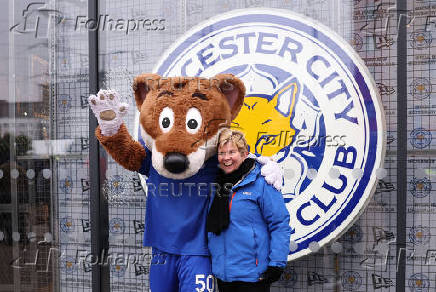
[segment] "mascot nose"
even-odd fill
[[[180,153],[174,152],[170,152],[172,153],[167,153],[165,157],[164,158],[164,167],[169,171],[176,174],[180,173],[184,171],[188,168],[189,162],[186,156],[186,155]]]

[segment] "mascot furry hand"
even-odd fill
[[[230,122],[238,115],[244,100],[245,88],[241,80],[230,74],[220,74],[211,79],[180,77],[163,78],[155,74],[143,74],[134,78],[133,87],[137,109],[140,113],[140,130],[144,145],[132,139],[121,118],[127,113],[128,105],[121,102],[117,92],[109,90],[100,90],[97,95],[90,96],[89,101],[91,108],[98,120],[99,125],[96,130],[97,138],[113,159],[125,168],[146,175],[148,191],[145,222],[144,245],[153,247],[153,254],[165,254],[167,265],[151,265],[150,274],[151,291],[167,291],[168,285],[178,285],[177,291],[195,291],[196,275],[211,275],[205,228],[210,189],[210,184],[214,183],[218,164],[216,153],[217,140],[220,130],[230,126]],[[279,189],[282,183],[281,170],[275,162],[265,158],[267,164],[262,169],[262,173],[270,184],[275,184]],[[172,283],[168,274],[177,275],[177,283]],[[186,260],[186,255],[192,260]]]

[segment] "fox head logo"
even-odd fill
[[[257,155],[272,156],[277,153],[286,146],[290,145],[295,134],[295,130],[291,124],[291,117],[300,89],[300,85],[295,78],[289,79],[279,85],[276,81],[266,88],[271,92],[266,91],[264,86],[263,90],[257,90],[256,84],[261,84],[263,76],[258,72],[255,67],[249,67],[248,73],[242,74],[241,79],[251,79],[250,83],[254,86],[250,86],[250,91],[244,100],[243,106],[239,114],[233,123],[233,127],[239,127],[246,130],[247,140],[250,146],[250,150]]]
[[[308,165],[314,166],[319,159],[322,145],[317,139],[323,128],[321,112],[309,89],[304,86],[298,79],[287,72],[279,72],[276,67],[273,73],[268,67],[256,65],[250,65],[243,68],[234,68],[229,70],[242,79],[247,86],[247,92],[243,105],[239,114],[233,122],[232,127],[240,128],[246,135],[251,152],[257,155],[274,157],[278,162],[283,162],[287,169],[291,169],[294,174],[293,176],[285,176],[285,183],[282,191],[287,202],[299,194],[310,182],[306,179],[307,175]]]

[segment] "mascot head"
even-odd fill
[[[152,165],[163,176],[174,179],[184,179],[197,173],[207,159],[216,153],[216,144],[220,130],[230,126],[231,121],[237,116],[241,108],[245,94],[245,87],[241,80],[230,74],[220,74],[208,79],[196,77],[162,77],[156,74],[145,74],[137,76],[134,80],[133,87],[136,104],[140,114],[139,120],[141,135],[147,147],[152,153]]]

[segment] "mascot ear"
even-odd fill
[[[214,80],[218,81],[218,87],[225,96],[228,102],[231,109],[231,116],[232,120],[236,118],[242,106],[245,95],[245,87],[242,81],[238,78],[231,74],[219,74],[214,77]]]
[[[141,111],[141,107],[146,98],[147,94],[152,90],[157,89],[159,86],[159,81],[161,77],[159,75],[151,73],[146,73],[148,74],[142,74],[134,78],[134,80],[132,86],[134,93],[136,104],[139,111]]]

